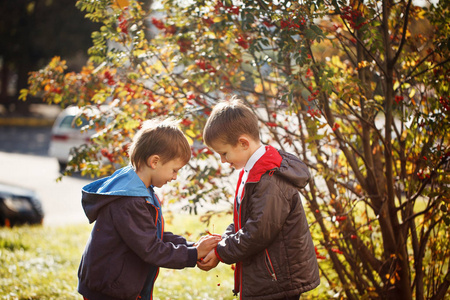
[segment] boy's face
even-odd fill
[[[229,163],[232,168],[238,169],[242,169],[246,164],[249,158],[249,154],[246,146],[241,143],[236,144],[238,145],[233,146],[229,144],[226,144],[222,142],[216,142],[211,145],[212,149],[220,155],[221,161],[223,163]]]
[[[151,183],[154,186],[159,188],[171,181],[176,179],[178,171],[185,165],[184,161],[183,161],[179,158],[172,160],[163,163],[159,161],[156,166],[157,176],[153,176],[156,178],[152,178]]]

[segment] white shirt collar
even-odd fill
[[[251,170],[257,161],[265,154],[266,150],[264,145],[261,145],[252,155],[247,162],[244,168],[244,171],[247,173]]]

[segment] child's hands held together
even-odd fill
[[[197,262],[197,267],[204,271],[208,271],[217,266],[219,262],[219,260],[216,255],[214,249],[212,249],[204,259]]]
[[[210,234],[212,235],[202,236],[200,239],[194,246],[197,248],[198,258],[199,259],[203,258],[204,257],[214,249],[221,240],[221,236],[216,234]]]

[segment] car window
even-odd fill
[[[63,128],[73,128],[78,129],[88,124],[88,122],[84,117],[80,117],[77,119],[81,120],[81,124],[78,125],[79,121],[75,120],[75,116],[68,116],[64,117],[60,124],[60,127]]]

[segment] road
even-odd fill
[[[88,222],[81,205],[81,188],[93,180],[79,177],[65,177],[57,183],[56,179],[60,176],[58,163],[56,159],[49,157],[47,153],[51,134],[51,128],[45,127],[0,126],[0,182],[32,189],[39,195],[45,212],[44,225],[61,225]],[[211,205],[203,202],[202,207],[198,207],[198,212],[202,213],[211,210],[229,210],[232,204],[224,199],[223,203]],[[179,210],[189,203],[181,201],[174,204],[166,204],[165,210]],[[156,192],[160,195],[164,192],[160,190]],[[184,177],[180,172],[179,180]]]
[[[50,128],[44,127],[0,127],[0,182],[33,189],[41,199],[45,214],[44,225],[48,226],[82,223],[86,223],[87,219],[81,206],[81,188],[92,180],[86,179],[74,177],[64,177],[60,182],[55,181],[60,175],[57,160],[47,156],[48,144],[50,140]]]

